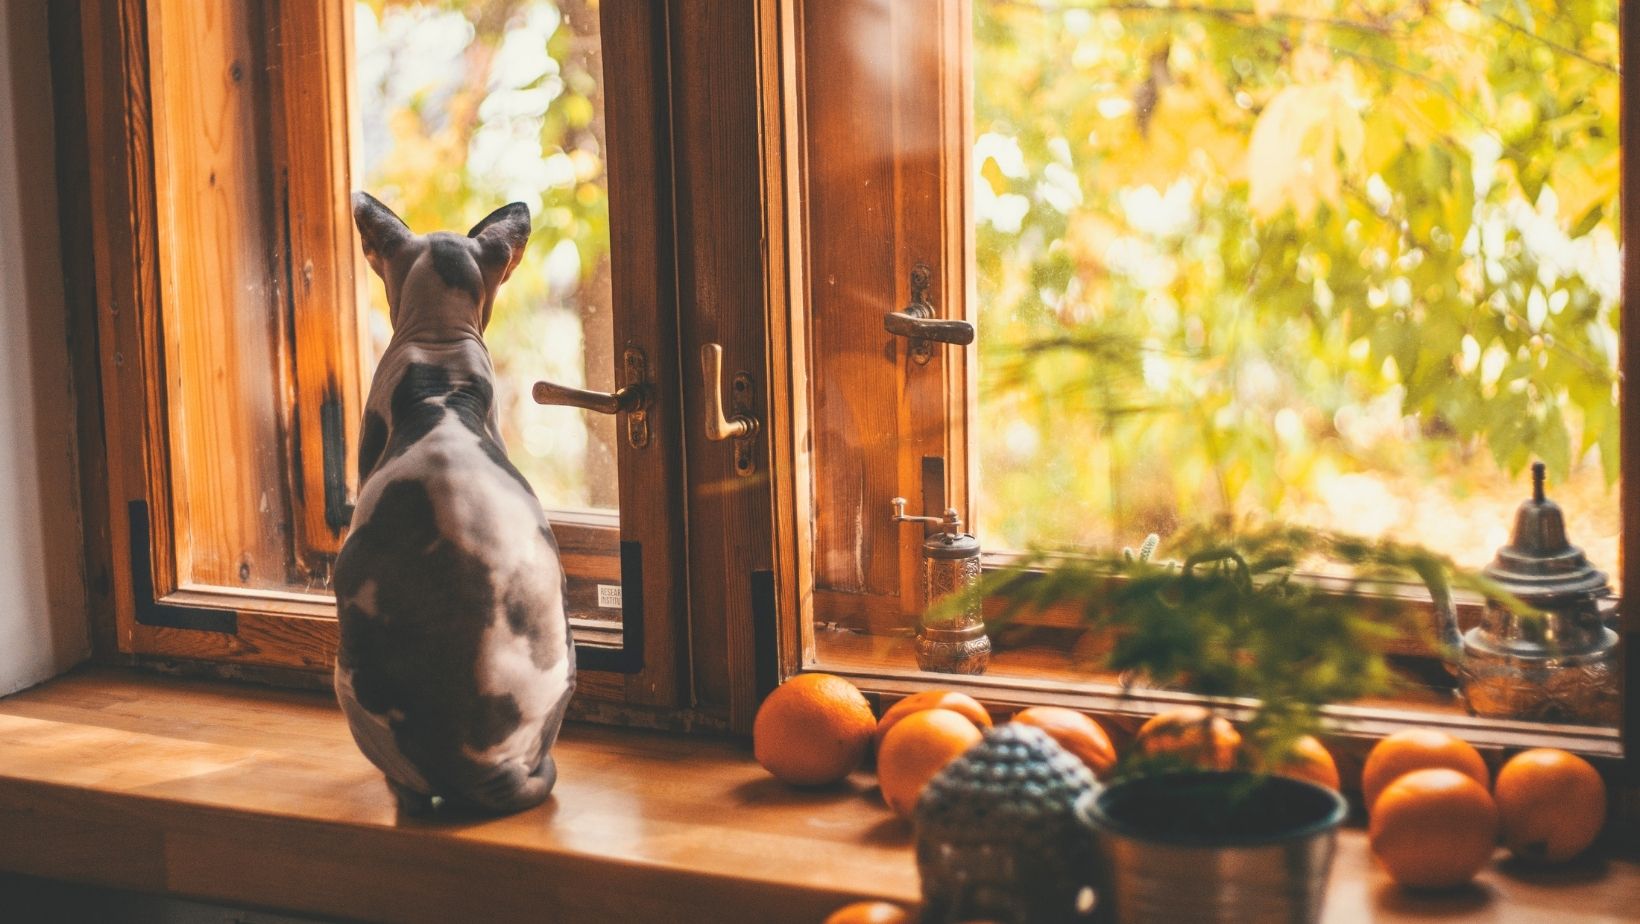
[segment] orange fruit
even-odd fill
[[[1331,754],[1315,736],[1306,735],[1298,739],[1291,750],[1274,770],[1275,774],[1308,781],[1336,790],[1340,790],[1340,776]]]
[[[1084,714],[1067,708],[1050,706],[1038,706],[1022,710],[1013,717],[1014,722],[1034,726],[1046,732],[1062,747],[1083,761],[1096,776],[1103,776],[1115,765],[1117,757],[1115,749],[1105,730],[1092,718]]]
[[[839,782],[863,762],[876,724],[869,703],[855,686],[843,678],[821,672],[797,675],[773,691],[761,705],[754,720],[753,741],[755,759],[775,777],[789,784],[812,786]]]
[[[1517,857],[1554,863],[1567,862],[1587,848],[1600,833],[1606,817],[1606,790],[1601,776],[1587,761],[1559,749],[1532,749],[1511,758],[1498,773],[1494,793],[1501,820],[1503,841]]]
[[[957,712],[942,708],[917,711],[901,719],[886,735],[877,757],[877,769],[880,787],[886,803],[902,817],[910,817],[923,788],[948,763],[981,739],[983,735],[968,718]]]
[[[1228,770],[1234,768],[1242,738],[1226,719],[1214,715],[1204,707],[1188,705],[1154,715],[1139,728],[1136,741],[1142,753],[1152,756],[1172,755],[1205,769]]]
[[[862,901],[843,906],[826,918],[824,924],[910,924],[912,918],[904,908],[890,903],[878,901]]]
[[[916,712],[934,708],[944,708],[958,713],[969,719],[980,731],[992,727],[992,720],[989,714],[979,702],[964,693],[946,690],[926,690],[907,697],[897,702],[886,711],[878,722],[875,733],[875,743],[879,750],[888,731],[903,718]]]
[[[1404,774],[1382,790],[1370,818],[1369,835],[1372,850],[1398,884],[1413,888],[1449,888],[1468,882],[1489,861],[1495,850],[1498,831],[1498,811],[1486,787],[1461,770],[1443,767],[1420,769]]]
[[[1428,729],[1409,729],[1391,735],[1378,742],[1369,753],[1363,768],[1361,786],[1364,804],[1370,813],[1380,793],[1403,774],[1416,770],[1441,767],[1457,770],[1472,778],[1484,788],[1488,787],[1490,779],[1486,764],[1478,752],[1471,745],[1447,733]]]

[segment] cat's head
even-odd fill
[[[473,227],[465,236],[448,232],[414,233],[391,209],[367,193],[356,191],[351,200],[366,260],[385,283],[393,328],[396,333],[412,332],[438,338],[468,330],[481,334],[489,322],[497,290],[517,266],[532,230],[529,208],[519,201],[500,207]]]

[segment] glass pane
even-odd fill
[[[614,368],[598,0],[488,0],[484,2],[417,2],[413,0],[367,0],[356,4],[356,67],[360,129],[354,183],[391,206],[415,231],[465,231],[495,208],[513,200],[529,205],[535,229],[523,259],[501,291],[485,338],[495,363],[502,430],[510,457],[548,509],[609,511],[618,507],[614,418],[569,408],[535,406],[529,395],[536,379],[612,392]],[[372,369],[391,333],[383,288],[373,280],[368,319],[368,363]]]
[[[1550,495],[1566,509],[1571,538],[1610,574],[1618,561],[1619,100],[1617,0],[1494,2],[1490,0],[1306,0],[1166,5],[975,0],[974,187],[980,329],[980,537],[990,549],[1037,545],[1128,546],[1208,515],[1248,513],[1424,543],[1469,566],[1483,566],[1507,537],[1515,506],[1530,493],[1529,463],[1547,463]]]
[[[615,418],[570,408],[538,406],[529,395],[539,379],[602,391],[614,391],[614,365],[601,51],[598,0],[487,0],[483,2],[364,0],[355,4],[358,131],[354,183],[392,207],[415,231],[465,231],[502,203],[522,200],[531,210],[534,231],[524,256],[498,297],[485,338],[496,368],[500,421],[509,456],[549,511],[568,571],[571,616],[618,620],[621,611]],[[367,378],[391,336],[383,286],[372,279],[367,314]]]

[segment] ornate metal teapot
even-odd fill
[[[1544,496],[1544,463],[1533,463],[1534,495],[1519,506],[1510,543],[1502,548],[1483,573],[1528,606],[1542,612],[1543,619],[1522,617],[1495,601],[1487,600],[1481,624],[1461,634],[1450,595],[1438,593],[1436,603],[1443,637],[1457,656],[1455,673],[1470,713],[1484,716],[1588,724],[1617,724],[1620,713],[1616,634],[1604,623],[1618,601],[1611,595],[1606,575],[1589,564],[1582,550],[1568,543],[1562,509]]]

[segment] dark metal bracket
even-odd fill
[[[634,541],[622,541],[620,547],[622,592],[621,647],[581,644],[575,644],[577,669],[632,674],[640,672],[644,667],[643,576],[641,543]]]
[[[355,504],[350,500],[347,486],[345,423],[341,400],[334,390],[329,390],[321,406],[320,413],[325,524],[338,534],[350,526]]]
[[[748,419],[754,418],[756,409],[753,381],[749,373],[741,372],[735,375],[731,384],[731,413],[733,417]],[[757,434],[756,430],[733,441],[733,460],[737,476],[747,476],[753,474],[756,468],[755,450]]]
[[[129,547],[135,618],[139,625],[233,634],[237,634],[237,612],[230,610],[175,606],[158,602],[155,598],[152,571],[150,519],[147,504],[139,499],[128,503]]]
[[[779,634],[774,573],[770,570],[753,570],[750,575],[753,628],[754,672],[756,694],[759,703],[780,684]]]

